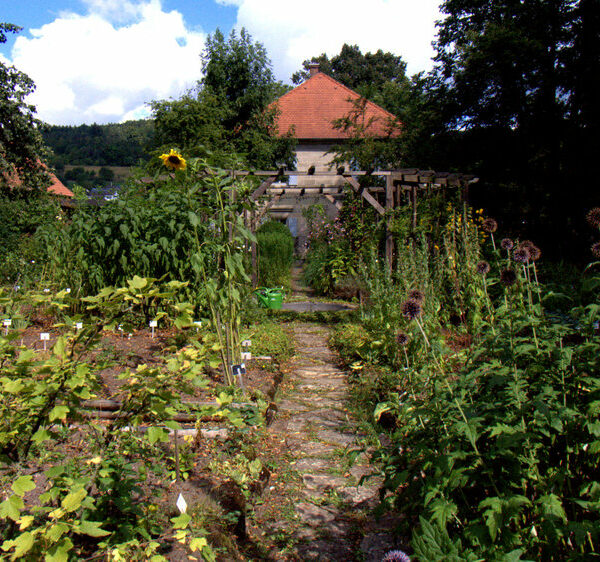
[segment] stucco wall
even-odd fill
[[[315,166],[315,176],[298,176],[297,180],[299,187],[311,187],[325,185],[344,185],[344,179],[328,176],[318,176],[318,171],[335,171],[335,166],[330,168],[331,161],[335,155],[328,153],[334,143],[321,143],[315,142],[311,143],[301,142],[296,146],[296,169],[300,171],[307,171],[311,166]]]

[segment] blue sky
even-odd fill
[[[278,79],[289,82],[291,74],[299,69],[303,60],[324,52],[331,56],[338,53],[343,43],[356,44],[365,52],[381,49],[401,55],[407,63],[409,74],[430,69],[436,19],[440,19],[437,0],[260,0],[0,0],[2,7],[0,21],[13,23],[23,27],[23,31],[0,48],[0,57],[5,63],[13,64],[32,78],[38,87],[28,102],[36,105],[39,119],[54,124],[107,123],[149,116],[148,102],[152,100],[177,98],[194,86],[201,77],[199,57],[207,36],[218,27],[226,34],[233,28],[245,27],[254,39],[263,43],[272,61],[274,73]]]

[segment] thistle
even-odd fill
[[[513,258],[516,262],[524,264],[528,262],[531,258],[530,251],[526,247],[520,246],[513,252]]]
[[[487,275],[489,273],[490,269],[490,265],[489,263],[485,261],[481,261],[476,265],[476,269],[477,273],[483,276]]]
[[[422,311],[421,303],[414,299],[408,298],[401,306],[401,311],[404,316],[410,320],[417,319],[421,315]]]
[[[490,234],[491,240],[495,252],[496,247],[493,233],[497,231],[498,225],[496,220],[492,218],[486,218],[483,222],[481,226],[482,230]]]
[[[417,289],[412,289],[408,294],[408,299],[416,301],[420,304],[422,304],[425,298],[425,296],[423,292]]]
[[[512,239],[508,238],[504,238],[503,240],[502,238],[501,244],[500,244],[503,249],[509,251],[514,248],[514,243]]]
[[[592,254],[597,258],[600,259],[600,242],[595,242],[591,247]]]
[[[410,562],[410,558],[407,554],[400,550],[394,550],[389,552],[383,557],[381,562]]]
[[[586,218],[587,222],[593,227],[596,228],[600,228],[600,207],[594,207],[587,213]]]
[[[509,268],[508,268],[501,271],[500,278],[501,283],[506,286],[510,286],[516,283],[517,279],[517,275],[515,271]]]

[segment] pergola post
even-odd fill
[[[386,264],[391,274],[393,268],[393,255],[394,245],[393,236],[390,228],[392,219],[391,216],[394,206],[394,188],[393,177],[390,175],[386,177],[386,211],[388,215],[386,218],[386,245],[385,249],[386,253]]]

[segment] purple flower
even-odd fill
[[[422,304],[424,300],[425,296],[423,292],[417,289],[411,289],[408,294],[408,299],[416,301],[420,304]]]
[[[596,242],[591,246],[591,250],[593,254],[596,258],[600,259],[600,242]]]
[[[402,314],[410,320],[417,318],[422,313],[421,303],[413,299],[407,299],[401,306],[401,310]]]
[[[484,232],[492,233],[496,231],[498,227],[497,221],[492,218],[488,218],[483,221],[483,222],[481,226],[482,230],[486,231]]]
[[[513,257],[516,262],[521,263],[527,263],[531,259],[531,255],[529,249],[523,246],[518,247],[513,253]]]
[[[408,336],[405,332],[401,331],[399,331],[396,336],[396,341],[399,346],[405,346],[407,345],[409,341],[409,337]]]
[[[381,562],[410,562],[410,558],[407,554],[400,550],[394,550],[389,552],[383,557]]]
[[[594,208],[593,208],[587,213],[586,218],[588,222],[592,227],[596,228],[600,228],[600,207],[596,207]]]
[[[480,261],[476,266],[476,270],[478,274],[485,276],[490,271],[490,267],[489,263],[485,261]]]
[[[512,239],[508,238],[504,238],[501,242],[501,247],[505,250],[509,251],[510,250],[514,247],[514,243]]]

